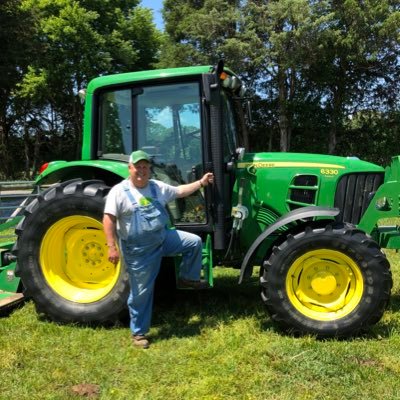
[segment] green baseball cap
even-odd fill
[[[129,159],[129,162],[134,164],[142,160],[146,160],[145,161],[151,162],[151,160],[150,155],[142,150],[139,150],[132,152]]]

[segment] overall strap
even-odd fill
[[[157,192],[156,187],[157,187],[156,183],[150,180],[149,182],[150,186],[151,194],[153,198],[153,199],[158,200],[157,196]]]
[[[130,191],[129,185],[127,181],[125,181],[122,186],[123,186],[124,191],[130,201],[131,201],[132,205],[136,205],[137,203],[135,199]]]
[[[127,181],[126,180],[123,184],[123,188],[125,193],[133,205],[135,205],[138,203],[137,202],[132,194],[130,190],[129,185]],[[154,200],[158,200],[157,195],[157,188],[156,190],[157,185],[152,181],[149,181],[150,188],[151,192],[151,194]]]

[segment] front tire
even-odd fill
[[[79,179],[54,185],[40,195],[25,211],[25,216],[16,229],[18,237],[15,250],[18,258],[17,271],[23,283],[27,296],[33,298],[37,311],[55,321],[64,322],[103,323],[118,320],[126,311],[126,303],[129,292],[129,283],[127,275],[121,263],[115,266],[108,261],[108,250],[102,224],[104,201],[109,189],[102,181],[83,181]]]
[[[308,226],[303,232],[293,235],[288,235],[287,240],[273,250],[272,254],[263,264],[264,269],[260,279],[263,300],[273,320],[284,330],[297,334],[313,334],[319,337],[343,337],[355,335],[366,329],[380,320],[389,300],[392,284],[392,280],[389,263],[377,244],[363,232],[349,225],[331,225],[321,228]]]

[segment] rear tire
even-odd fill
[[[127,275],[121,263],[115,266],[108,261],[108,250],[102,224],[104,201],[109,189],[102,181],[83,181],[79,179],[54,185],[40,195],[25,211],[25,216],[16,229],[18,237],[15,249],[18,261],[17,272],[23,283],[27,296],[32,298],[38,312],[55,321],[64,322],[101,323],[116,321],[126,313],[126,303],[129,292],[129,283]]]
[[[392,281],[389,263],[377,243],[363,232],[349,225],[330,225],[322,228],[308,227],[302,232],[294,235],[288,235],[287,240],[273,250],[272,254],[263,264],[264,269],[260,279],[263,299],[272,318],[282,329],[295,334],[312,334],[321,337],[343,337],[355,335],[365,330],[380,320],[389,301]]]

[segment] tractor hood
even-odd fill
[[[338,209],[347,216],[338,215],[338,219],[342,218],[351,223],[357,224],[368,206],[374,194],[385,179],[385,169],[379,166],[359,159],[355,157],[344,157],[315,154],[293,153],[272,153],[262,152],[245,154],[237,163],[235,193],[240,204],[239,193],[244,193],[241,203],[252,212],[253,218],[248,218],[243,225],[244,236],[257,230],[261,232],[268,226],[275,222],[279,217],[302,207],[317,206]]]
[[[361,160],[356,157],[343,157],[319,154],[293,153],[262,152],[260,153],[249,153],[245,154],[242,160],[238,161],[237,168],[253,169],[254,170],[268,168],[286,168],[292,170],[298,168],[302,171],[307,170],[311,173],[312,172],[325,175],[341,175],[346,173],[365,172],[384,172],[384,168],[375,164]]]

